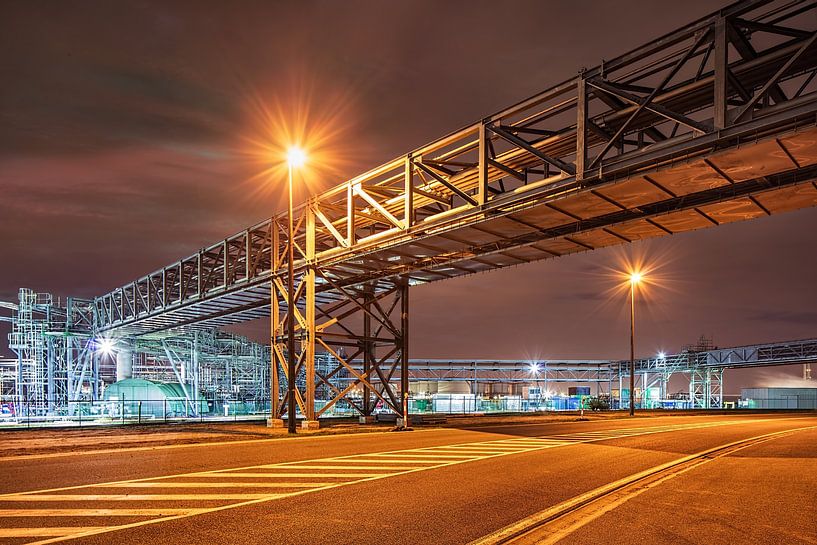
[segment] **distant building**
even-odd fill
[[[777,388],[750,388],[741,390],[741,399],[738,407],[752,409],[817,409],[817,388],[792,388],[781,387]]]

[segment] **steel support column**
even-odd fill
[[[400,370],[401,394],[403,403],[402,414],[404,421],[404,425],[409,426],[409,417],[408,406],[410,389],[409,388],[409,284],[407,280],[400,280],[401,319],[400,344]]]

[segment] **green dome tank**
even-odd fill
[[[141,411],[143,418],[152,416],[157,418],[187,416],[209,412],[209,405],[200,393],[190,392],[193,398],[193,407],[188,403],[182,386],[178,383],[166,383],[130,378],[113,383],[104,390],[104,401],[116,402],[118,412],[123,406],[126,415],[136,415]],[[196,404],[199,410],[195,412]]]

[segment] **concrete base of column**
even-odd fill
[[[372,414],[368,416],[360,416],[359,419],[359,423],[362,424],[371,424],[375,422],[375,418]]]
[[[267,421],[267,427],[274,428],[282,428],[286,427],[286,424],[284,420],[279,418],[268,418]]]
[[[319,421],[315,420],[305,420],[301,422],[301,428],[305,430],[317,430],[321,427]]]

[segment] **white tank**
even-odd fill
[[[133,360],[133,351],[128,347],[121,347],[116,353],[116,378],[117,382],[123,380],[132,378]]]

